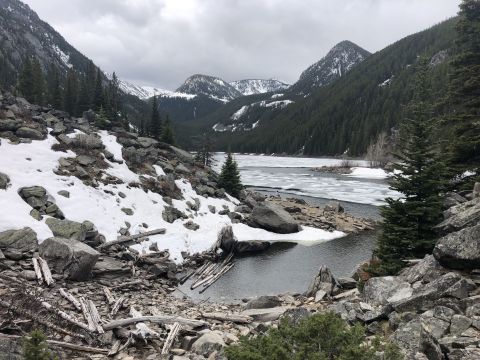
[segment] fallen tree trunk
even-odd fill
[[[166,230],[167,229],[161,228],[163,229],[158,229],[130,236],[123,236],[115,240],[102,244],[96,248],[99,250],[105,249],[115,245],[122,244],[126,243],[127,242],[133,241],[144,238],[149,236],[161,234],[165,234]]]
[[[231,322],[241,324],[248,324],[252,322],[253,318],[249,316],[236,314],[213,313],[202,313],[202,317],[206,319],[218,320],[220,321],[227,322]]]
[[[181,325],[177,322],[172,325],[172,326],[168,335],[167,339],[166,339],[161,352],[161,355],[168,355],[173,344],[181,328]]]
[[[188,319],[176,316],[170,315],[158,315],[154,316],[142,316],[116,320],[109,322],[102,327],[106,331],[125,326],[135,324],[141,322],[148,322],[166,324],[172,324],[176,322],[181,323],[179,324],[194,327],[200,327],[206,325],[206,322],[199,320]]]
[[[32,261],[34,269],[37,279],[38,283],[41,284],[43,283],[43,278],[40,266],[37,258],[32,258]]]
[[[72,303],[77,310],[82,311],[82,308],[80,302],[70,293],[64,289],[60,287],[59,291],[62,296]]]
[[[47,340],[48,345],[50,345],[54,347],[58,347],[84,352],[103,354],[108,354],[110,350],[106,349],[98,348],[80,345],[64,342],[53,340]],[[17,340],[23,340],[24,337],[16,335],[9,335],[0,333],[0,338],[6,339]]]
[[[47,285],[48,286],[52,285],[54,282],[50,269],[47,263],[43,258],[39,257],[38,260],[43,276],[43,278],[45,282]]]
[[[53,307],[52,305],[45,301],[41,303],[43,307],[44,307],[48,310],[50,310],[58,315],[63,319],[72,324],[82,328],[88,331],[90,331],[90,327],[86,324],[82,323],[76,319],[72,316],[68,314],[63,311]]]

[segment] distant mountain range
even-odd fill
[[[231,87],[232,86],[243,95],[245,96],[264,93],[277,92],[287,89],[289,85],[278,80],[272,79],[266,79],[268,80],[260,79],[246,79],[242,80],[230,82]]]

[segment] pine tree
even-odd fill
[[[34,98],[34,87],[33,78],[32,59],[28,56],[23,62],[21,71],[19,76],[18,87],[19,92],[24,98],[30,102],[33,102]]]
[[[76,115],[78,96],[78,84],[77,75],[75,71],[71,68],[68,72],[65,85],[64,98],[64,110],[72,115]]]
[[[219,187],[224,188],[227,193],[233,196],[238,198],[243,187],[241,182],[240,175],[237,164],[232,155],[230,151],[229,151],[225,162],[222,167],[218,183]]]
[[[25,360],[48,360],[52,359],[52,355],[48,349],[47,342],[46,343],[47,337],[39,330],[35,330],[29,334],[27,338],[25,338],[23,345],[23,355]]]
[[[428,63],[427,58],[423,58],[419,61],[413,99],[407,110],[408,116],[404,119],[400,144],[400,151],[397,155],[398,161],[394,166],[395,170],[391,184],[391,189],[403,194],[399,199],[386,198],[387,204],[381,210],[383,218],[382,232],[379,237],[375,254],[381,261],[380,268],[380,273],[395,274],[402,266],[402,260],[408,258],[419,258],[430,252],[433,248],[436,237],[433,227],[442,220],[442,202],[441,193],[444,187],[444,176],[445,168],[440,156],[435,150],[435,144],[432,139],[432,134],[435,123],[432,113],[432,107],[428,100],[429,85],[427,81]]]
[[[173,145],[175,144],[175,138],[174,131],[173,129],[168,115],[167,114],[163,130],[162,132],[161,141],[168,144]]]
[[[45,81],[43,71],[39,61],[37,58],[34,58],[31,64],[32,68],[33,93],[33,97],[32,99],[33,103],[40,105],[44,105],[45,97]]]
[[[117,76],[115,72],[113,72],[112,79],[109,84],[109,96],[110,110],[111,114],[110,118],[112,122],[112,126],[118,126],[118,127],[122,126],[122,123],[120,115],[120,111],[119,92],[120,92],[119,87],[119,81]]]
[[[47,72],[48,102],[54,109],[62,109],[62,102],[63,104],[62,97],[63,97],[62,92],[60,76],[58,69],[52,64]]]
[[[156,95],[153,97],[152,106],[152,110],[150,122],[149,127],[149,135],[155,139],[159,139],[162,129],[160,116],[158,108],[157,96]]]
[[[104,91],[102,83],[102,73],[100,69],[98,69],[97,72],[95,81],[95,85],[93,99],[93,106],[95,111],[99,111],[105,104],[104,97]]]
[[[467,171],[471,174],[462,180],[463,186],[472,189],[472,182],[480,180],[480,0],[463,0],[460,6],[459,19],[457,26],[457,53],[451,64],[452,70],[450,81],[449,99],[451,112],[449,120],[454,127],[454,137],[451,149],[451,164],[456,171],[456,175],[460,176]]]
[[[110,127],[110,123],[108,119],[107,115],[102,106],[99,110],[97,116],[96,114],[95,125],[100,129],[107,129]]]
[[[194,137],[194,141],[198,150],[197,151],[195,158],[196,161],[201,163],[204,167],[210,167],[213,162],[212,142],[210,137],[208,133],[203,133],[203,135],[199,137]]]

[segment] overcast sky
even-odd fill
[[[176,88],[190,75],[199,73],[217,76],[229,81],[247,78],[275,78],[290,83],[295,82],[306,67],[322,58],[335,44],[343,40],[350,40],[372,52],[377,51],[405,36],[424,29],[455,15],[461,0],[24,0],[44,20],[48,22],[74,46],[107,72],[116,71],[119,77],[139,85],[149,85],[172,90]]]

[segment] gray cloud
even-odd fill
[[[403,37],[431,26],[456,14],[460,0],[178,0],[24,0],[44,20],[48,22],[79,50],[92,59],[107,72],[116,71],[120,77],[140,85],[149,85],[175,90],[190,74],[201,73],[218,76],[228,81],[246,78],[276,78],[291,83],[296,81],[301,71],[324,56],[332,46],[341,41],[348,39],[370,51],[377,51]]]

